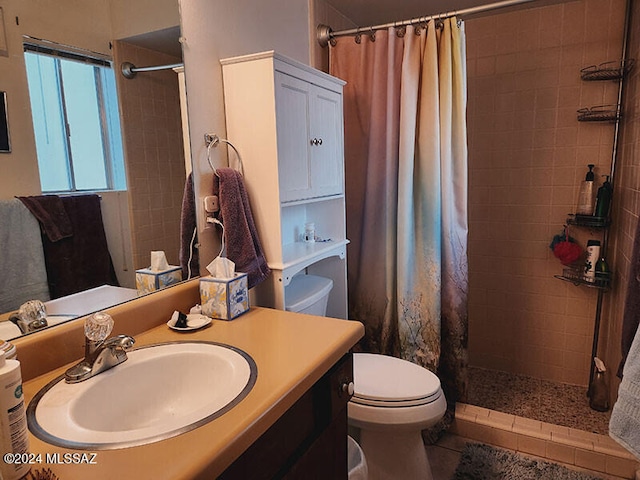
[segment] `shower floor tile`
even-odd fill
[[[600,412],[590,409],[585,387],[561,384],[510,373],[469,366],[468,404],[474,405],[501,412],[603,435],[607,435],[610,412]]]

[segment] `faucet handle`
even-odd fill
[[[85,321],[84,327],[85,335],[89,340],[99,343],[106,339],[113,329],[114,321],[111,316],[103,312],[96,312],[88,317]]]

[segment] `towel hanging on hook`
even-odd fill
[[[239,170],[242,175],[244,175],[242,158],[239,152],[235,146],[229,141],[221,138],[215,134],[204,134],[205,142],[206,147],[207,145],[207,160],[214,174],[219,177],[217,170],[213,165],[210,154],[211,148],[216,146],[221,142],[226,144],[232,148],[236,154],[237,158],[238,158]]]

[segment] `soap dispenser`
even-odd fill
[[[593,186],[595,177],[593,172],[594,164],[589,164],[588,166],[589,170],[586,175],[585,180],[581,183],[580,188],[577,208],[576,213],[580,215],[593,215],[594,207],[594,190]]]
[[[606,179],[600,188],[598,189],[597,194],[594,212],[594,216],[606,219],[608,217],[610,204],[612,198],[613,188],[609,180],[610,176],[606,175]]]

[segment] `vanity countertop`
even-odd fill
[[[214,320],[210,326],[198,331],[184,333],[172,331],[165,325],[158,326],[136,336],[136,346],[172,341],[211,341],[232,345],[245,351],[252,356],[258,367],[257,381],[250,394],[229,412],[200,427],[172,438],[147,445],[116,450],[103,450],[92,452],[70,450],[48,444],[30,434],[30,453],[42,453],[42,463],[33,465],[34,469],[50,468],[61,480],[85,478],[97,479],[174,479],[215,478],[263,433],[363,336],[364,328],[360,322],[318,317],[262,308],[252,308],[249,312],[229,322]],[[95,453],[94,464],[46,464],[46,454],[60,453],[61,462],[65,453]],[[24,383],[25,401],[29,402],[39,390],[54,378],[65,371],[66,366],[47,373]],[[166,388],[172,388],[169,377]]]

